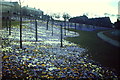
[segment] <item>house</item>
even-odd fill
[[[69,19],[70,23],[71,22],[82,24],[94,25],[94,26],[107,27],[112,28],[112,24],[110,18],[109,17],[105,17],[93,18],[88,18],[88,17],[84,15],[82,16],[74,17]]]
[[[43,11],[39,9],[33,8],[27,6],[23,6],[25,7],[22,7],[22,15],[25,16],[33,17],[37,16],[38,18],[42,18],[43,12]]]
[[[4,19],[10,16],[11,14],[11,17],[17,20],[19,20],[20,10],[20,4],[19,6],[18,2],[12,2],[6,1],[2,1],[0,5],[2,6],[1,10],[2,8],[1,12],[2,10],[2,18]],[[39,9],[33,8],[26,6],[25,6],[21,8],[22,12],[22,16],[25,17],[30,17],[37,16],[38,18],[42,18],[43,13],[44,12]]]
[[[88,17],[85,15],[81,16],[74,17],[69,19],[70,22],[79,23],[83,24],[86,23],[87,19],[88,21]]]
[[[100,17],[98,18],[92,18],[88,19],[88,24],[95,25],[96,26],[107,27],[112,28],[112,24],[110,18],[108,17]]]
[[[18,2],[11,2],[5,1],[1,1],[0,6],[2,6],[1,10],[2,8],[1,12],[2,10],[2,17],[3,19],[9,16],[11,12],[12,13],[20,11],[19,10],[19,6]]]

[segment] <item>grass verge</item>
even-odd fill
[[[118,74],[120,74],[120,68],[119,70],[120,66],[119,61],[120,61],[119,56],[120,58],[120,48],[116,47],[113,46],[107,43],[99,38],[98,39],[97,33],[102,30],[92,31],[82,31],[78,30],[70,29],[70,31],[75,31],[79,33],[80,35],[77,37],[70,37],[64,38],[67,40],[75,43],[81,45],[81,47],[86,48],[88,49],[87,54],[88,54],[91,56],[89,57],[96,61],[103,65],[103,66],[113,68],[117,70]]]

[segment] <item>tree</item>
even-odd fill
[[[119,29],[120,31],[120,20],[118,19],[117,18],[117,22],[114,23],[115,29]]]
[[[50,16],[48,15],[46,15],[47,24],[46,25],[46,30],[48,30],[48,25],[50,18]]]
[[[58,14],[54,14],[55,18],[59,20],[60,16],[59,12]]]
[[[76,29],[76,23],[74,23],[75,25],[75,31]],[[76,32],[75,33],[76,35]]]
[[[22,16],[26,17],[29,13],[29,11],[25,6],[23,7],[22,8]]]
[[[54,20],[51,15],[52,27],[52,37],[53,35],[53,30]]]
[[[36,41],[38,41],[37,32],[37,16],[35,14],[35,32],[36,30],[35,35]]]
[[[109,16],[109,14],[108,13],[104,13],[105,17]]]
[[[51,19],[52,27],[52,37],[53,35],[53,27],[54,23],[55,13],[51,15]]]
[[[9,35],[11,35],[11,12],[8,12],[9,16]]]
[[[62,38],[63,38],[62,35],[63,35],[62,32],[63,34],[62,29],[62,25],[60,25],[61,27],[60,31],[61,29],[61,46],[59,47],[63,47]]]
[[[8,15],[6,18],[6,26],[8,32]]]
[[[65,37],[66,35],[66,22],[70,17],[68,13],[64,13],[62,17],[64,18],[64,22],[65,32]]]
[[[21,4],[22,4],[21,0],[19,0],[20,6],[20,48],[22,48],[22,11]]]
[[[56,14],[55,13],[55,17],[57,20],[57,25],[58,23],[60,20],[59,21],[60,17],[60,13]]]

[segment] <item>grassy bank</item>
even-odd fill
[[[75,31],[79,33],[81,35],[77,37],[69,37],[65,39],[72,42],[73,42],[77,44],[81,45],[81,47],[89,49],[88,50],[88,51],[87,53],[91,56],[89,57],[96,61],[107,67],[115,68],[117,71],[120,71],[119,68],[120,68],[119,61],[120,60],[119,57],[120,56],[119,52],[119,48],[113,46],[109,44],[97,37],[97,32],[100,32],[98,31],[90,31],[92,32],[88,31],[82,31],[78,30],[70,29],[71,31]]]

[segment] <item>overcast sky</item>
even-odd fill
[[[88,16],[89,18],[94,17],[104,17],[104,13],[108,13],[112,15],[113,13],[113,15],[117,15],[118,13],[118,1],[120,1],[120,0],[22,0],[20,1],[25,1],[23,3],[24,6],[28,5],[29,7],[33,7],[34,9],[34,7],[38,9],[42,9],[40,10],[44,11],[45,14],[60,13],[62,15],[64,12],[69,14],[73,17],[74,16],[79,16],[85,14],[83,13],[88,13]],[[116,16],[110,16],[111,21],[114,22],[118,19],[117,18]],[[19,1],[19,0],[6,0],[9,1]]]

